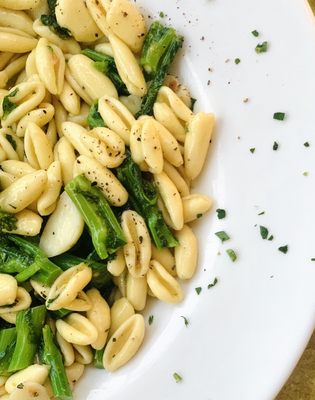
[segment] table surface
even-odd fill
[[[275,400],[315,400],[315,331],[304,353],[294,371],[288,380],[284,387],[280,393]]]

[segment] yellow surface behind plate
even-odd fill
[[[315,0],[308,0],[309,3],[315,15]]]

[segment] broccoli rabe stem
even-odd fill
[[[23,282],[31,277],[49,287],[62,272],[61,269],[50,261],[42,250],[35,244],[28,240],[16,235],[7,234],[0,237],[0,272],[9,273],[13,274],[18,273],[17,277],[19,282]]]
[[[49,375],[53,393],[56,399],[61,400],[70,400],[73,398],[70,386],[68,380],[63,362],[62,356],[59,350],[54,341],[54,338],[51,330],[49,326],[45,325],[42,331],[43,337],[43,345],[42,349],[41,354],[42,361],[46,364],[50,366],[50,371]]]
[[[46,309],[44,305],[18,312],[16,322],[16,326],[17,336],[16,343],[8,371],[13,372],[26,368],[34,362],[34,358],[37,351],[42,327],[43,327],[46,315]]]
[[[118,178],[129,192],[129,199],[132,206],[145,220],[155,244],[157,248],[170,247],[174,247],[178,245],[178,242],[173,235],[163,218],[161,211],[158,209],[157,204],[158,193],[152,183],[143,179],[141,172],[138,166],[129,155],[127,157],[121,166],[117,168],[117,174]]]
[[[98,111],[98,101],[97,101],[92,104],[87,118],[87,122],[90,128],[103,127],[105,127],[105,123],[100,114]]]
[[[95,186],[92,186],[91,182],[81,174],[68,183],[65,189],[71,199],[81,214],[89,229],[94,247],[98,255],[101,259],[105,259],[119,248],[126,243],[122,229],[101,190]]]
[[[150,84],[147,95],[143,99],[141,108],[136,117],[140,117],[142,115],[152,115],[154,102],[155,102],[159,90],[162,86],[167,72],[183,42],[183,37],[178,35],[175,29],[163,26],[160,22],[156,21],[151,26],[145,40],[141,55],[141,64],[145,71]]]
[[[102,72],[109,77],[109,78],[113,83],[117,90],[119,95],[129,95],[128,89],[124,83],[119,75],[115,62],[114,58],[110,56],[88,48],[86,48],[81,52],[86,56],[93,60],[95,68]]]
[[[100,350],[95,350],[93,363],[94,367],[98,368],[99,369],[104,369],[103,362],[104,348]]]
[[[16,341],[16,328],[14,327],[15,328],[2,329],[0,332],[0,376],[9,376],[10,374],[8,371],[13,352],[14,352]]]

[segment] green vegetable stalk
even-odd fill
[[[151,26],[145,40],[141,55],[141,64],[145,71],[147,78],[151,81],[147,95],[144,98],[142,102],[141,108],[137,116],[138,117],[142,115],[152,115],[154,102],[155,102],[159,90],[163,84],[166,74],[178,51],[182,47],[183,37],[178,35],[175,29],[163,26],[160,22],[156,21]]]
[[[129,155],[125,160],[122,165],[117,168],[117,174],[118,178],[129,192],[129,200],[133,208],[144,218],[149,229],[153,240],[157,248],[170,247],[174,247],[178,245],[178,242],[173,235],[163,218],[161,211],[158,209],[157,204],[158,193],[152,183],[144,179],[138,166]]]
[[[49,375],[53,393],[56,399],[61,400],[72,400],[72,394],[70,386],[67,377],[61,353],[60,352],[54,341],[54,338],[51,330],[49,326],[45,325],[42,331],[43,339],[43,345],[42,349],[41,354],[42,361],[46,364],[50,366],[50,371]]]
[[[94,66],[100,71],[109,77],[109,78],[113,83],[117,90],[119,95],[129,95],[129,93],[126,86],[119,75],[115,62],[114,58],[110,56],[94,50],[87,48],[82,51],[82,53],[94,61]]]
[[[12,356],[15,348],[16,340],[16,328],[14,327],[15,328],[2,329],[0,332],[0,376],[8,376],[10,375],[9,371],[9,367]]]
[[[46,309],[44,305],[36,307],[18,312],[16,322],[16,329],[17,335],[16,344],[8,370],[10,372],[14,372],[28,367],[33,364],[35,355],[37,351],[42,328],[44,324],[46,315]]]
[[[8,115],[18,106],[13,102],[10,100],[17,94],[19,89],[17,88],[3,98],[2,107],[3,112],[2,117],[3,121],[4,120],[8,117]]]
[[[65,189],[71,199],[81,214],[89,229],[94,247],[98,255],[101,259],[105,259],[126,243],[121,227],[103,194],[100,189],[92,185],[90,181],[82,175],[78,176],[68,183]]]
[[[35,244],[28,240],[16,235],[2,235],[0,238],[0,272],[12,274],[17,273],[16,278],[19,283],[29,279],[30,277],[48,286],[50,286],[62,272],[62,270],[48,259],[44,252]]]

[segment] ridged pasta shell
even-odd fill
[[[135,355],[142,343],[145,332],[145,326],[143,316],[139,314],[135,314],[123,323],[114,333],[110,339],[105,349],[103,359],[103,365],[106,370],[111,372],[116,370],[125,364]]]
[[[98,334],[96,327],[85,317],[80,314],[76,313],[72,313],[63,320],[60,319],[56,321],[56,327],[58,332],[64,339],[70,343],[81,345],[89,345],[97,340]]]
[[[18,122],[17,127],[16,133],[18,137],[24,137],[27,126],[30,121],[36,124],[41,128],[51,121],[54,116],[55,111],[53,105],[46,103],[41,103],[37,108],[29,112]]]
[[[27,236],[35,236],[39,234],[41,230],[43,219],[36,213],[30,210],[26,209],[16,214],[15,215],[17,220],[16,223],[16,229],[10,231],[11,234],[15,234]],[[5,229],[4,232],[6,232]]]
[[[7,84],[10,79],[11,79],[24,69],[26,63],[27,57],[27,55],[21,55],[23,56],[17,58],[13,61],[8,64],[5,69],[3,69],[0,73],[0,88],[4,88]]]
[[[123,250],[121,249],[120,249],[114,254],[114,258],[112,258],[108,261],[107,266],[107,270],[114,276],[119,276],[124,270],[126,266]]]
[[[61,352],[63,356],[64,365],[67,367],[72,365],[73,364],[75,360],[75,356],[74,351],[72,344],[68,342],[57,332],[56,335],[56,339],[59,346]]]
[[[199,218],[210,209],[212,205],[212,201],[208,196],[199,194],[193,194],[182,198],[183,206],[184,218],[184,222],[186,223],[191,222]]]
[[[147,279],[148,285],[154,295],[160,300],[169,303],[178,303],[182,301],[183,297],[183,292],[180,285],[174,277],[169,274],[166,270],[159,262],[155,260],[151,260],[150,264],[150,268],[147,274]]]
[[[124,254],[127,268],[132,276],[136,278],[142,277],[147,273],[151,256],[151,241],[149,233],[144,220],[139,214],[134,211],[129,210],[123,212],[121,219],[121,224],[127,243],[124,247]]]
[[[39,198],[37,204],[37,209],[40,215],[45,216],[49,215],[55,210],[57,202],[61,190],[62,184],[61,167],[59,161],[54,161],[49,167],[47,171],[47,181],[45,189],[42,194]]]
[[[17,292],[18,288],[17,282],[14,277],[8,274],[0,273],[0,306],[10,305],[13,304],[17,296]]]
[[[154,259],[160,263],[166,269],[168,273],[174,277],[176,277],[176,273],[175,258],[170,249],[168,248],[162,248],[160,249],[156,248],[152,243],[152,259]]]
[[[43,384],[47,378],[49,373],[49,366],[45,365],[34,364],[20,371],[15,373],[9,377],[5,384],[5,388],[8,393],[12,393],[16,389],[19,384],[27,382],[33,382],[39,384]]]
[[[186,225],[184,225],[183,229],[175,233],[176,238],[179,242],[179,246],[175,247],[175,254],[176,270],[177,274],[180,279],[190,279],[194,274],[196,269],[197,263],[198,253],[197,240],[192,230]]]
[[[29,10],[36,7],[38,5],[39,1],[40,0],[0,0],[0,6],[7,7],[5,8],[16,10]]]
[[[0,307],[0,316],[1,314],[10,313],[14,313],[19,311],[24,310],[30,307],[32,301],[31,297],[27,291],[23,288],[18,286],[17,290],[16,297],[13,305],[6,306],[6,305]]]
[[[0,7],[0,25],[4,27],[8,27],[20,30],[32,36],[36,36],[32,26],[33,25],[33,21],[32,20],[26,13],[22,11],[18,11],[7,8]]]
[[[203,167],[207,155],[214,126],[215,120],[214,114],[208,113],[197,113],[189,123],[185,142],[184,153],[185,171],[187,175],[190,179],[195,179],[200,173]]]
[[[38,383],[34,382],[24,382],[21,387],[17,388],[10,394],[9,399],[10,400],[35,400],[33,399],[40,400],[49,400],[50,398],[46,389],[44,386]]]
[[[115,301],[111,308],[110,313],[111,311],[111,324],[109,333],[109,337],[111,337],[114,332],[127,320],[133,315],[135,314],[135,311],[133,307],[126,297],[123,297]]]
[[[74,164],[76,160],[76,157],[74,149],[72,145],[66,137],[61,137],[54,147],[54,158],[60,162],[63,182],[65,186],[69,182],[73,179],[73,170]]]
[[[69,383],[71,388],[73,389],[75,383],[80,379],[83,374],[85,368],[84,365],[77,362],[75,362],[70,366],[66,367],[66,372]]]
[[[11,28],[7,27],[0,27],[0,51],[18,53],[23,53],[28,52],[35,48],[37,44],[37,39],[25,32],[18,29]],[[0,4],[1,6],[1,1]]]
[[[126,294],[127,298],[132,305],[136,311],[141,311],[145,308],[147,296],[147,282],[145,277],[135,278],[134,278],[129,272],[127,276],[126,289]]]
[[[53,161],[54,157],[51,143],[41,128],[33,122],[29,122],[26,129],[25,134],[24,140],[25,154],[28,161],[31,166],[36,169],[43,169],[47,170]]]

